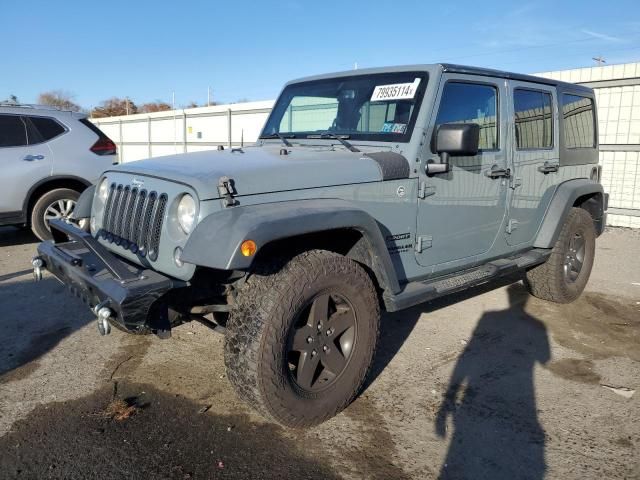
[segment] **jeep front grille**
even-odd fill
[[[106,240],[140,255],[146,256],[153,261],[157,259],[163,220],[168,198],[166,194],[159,194],[154,191],[148,192],[143,189],[112,183],[110,186],[104,212],[102,228],[98,234]]]

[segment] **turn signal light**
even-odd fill
[[[241,245],[241,252],[243,256],[248,257],[254,255],[257,250],[257,246],[256,243],[252,240],[245,240]]]

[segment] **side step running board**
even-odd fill
[[[534,249],[514,257],[495,260],[486,264],[461,272],[423,281],[408,282],[401,292],[396,295],[385,295],[384,300],[387,311],[398,311],[452,293],[470,288],[525,269],[544,262],[550,254],[552,250],[542,249]]]

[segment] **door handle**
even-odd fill
[[[543,165],[538,167],[538,171],[543,173],[545,174],[549,173],[556,172],[559,170],[559,164],[551,163],[545,161]]]
[[[33,155],[29,154],[29,155],[24,156],[22,160],[26,161],[43,160],[45,157],[42,155]]]
[[[494,164],[491,169],[486,171],[485,174],[488,177],[493,179],[500,178],[508,178],[511,176],[511,172],[509,168],[502,168]]]

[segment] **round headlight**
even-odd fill
[[[108,181],[105,177],[101,182],[98,188],[98,197],[102,202],[106,202],[106,201],[108,194]]]
[[[187,234],[191,232],[194,226],[196,217],[196,206],[195,201],[192,196],[188,194],[184,194],[179,203],[177,209],[177,216],[178,222],[183,231]]]

